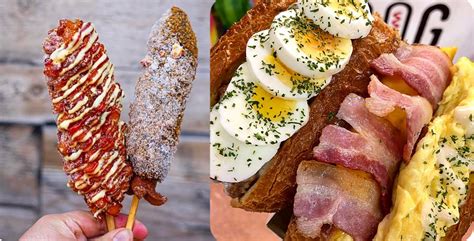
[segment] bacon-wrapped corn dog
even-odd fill
[[[131,164],[126,160],[125,138],[124,134],[126,126],[120,119],[123,94],[119,84],[114,81],[114,68],[106,54],[105,46],[98,41],[98,36],[92,23],[79,20],[61,20],[58,27],[50,30],[43,44],[43,50],[47,56],[44,62],[44,70],[53,106],[53,112],[58,114],[56,122],[58,127],[58,149],[63,157],[64,170],[69,178],[67,185],[74,191],[82,195],[94,216],[101,219],[105,213],[114,216],[119,213],[124,194],[128,190],[132,172]]]

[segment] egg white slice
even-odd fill
[[[286,67],[278,58],[277,54],[272,49],[273,45],[269,40],[269,30],[264,30],[253,35],[247,43],[246,54],[246,58],[251,70],[263,88],[264,88],[275,96],[292,100],[306,100],[311,98],[318,94],[326,85],[330,83],[332,76],[325,78],[312,78],[301,75]]]
[[[247,144],[260,145],[276,144],[286,140],[307,123],[309,116],[309,107],[306,101],[287,100],[273,96],[257,83],[256,77],[252,75],[247,62],[240,66],[236,72],[219,104],[219,112],[221,123],[224,128],[230,135]]]
[[[303,10],[306,16],[314,21],[314,23],[324,30],[335,36],[351,39],[361,38],[367,36],[371,30],[374,19],[370,11],[367,0],[334,0],[329,1],[325,0],[300,0],[300,6]]]
[[[250,144],[246,144],[229,135],[226,130],[222,127],[217,109],[218,105],[212,109],[210,116],[210,156],[211,160],[210,167],[210,177],[216,180],[224,182],[239,182],[251,177],[260,170],[263,165],[267,162],[277,153],[280,144],[256,146]]]
[[[322,30],[304,16],[301,10],[297,9],[292,9],[279,13],[275,18],[273,22],[269,33],[270,41],[274,43],[273,47],[279,60],[286,66],[298,73],[305,76],[315,78],[326,78],[339,72],[343,69],[348,62],[352,53],[352,43],[350,39],[336,37]]]

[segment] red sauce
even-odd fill
[[[121,105],[120,103],[111,102],[110,98],[115,88],[120,88],[118,84],[114,84],[108,91],[102,102],[96,108],[91,107],[94,102],[102,92],[105,81],[99,85],[98,82],[92,83],[92,78],[99,73],[96,69],[91,71],[84,83],[80,85],[66,97],[53,104],[53,110],[63,116],[58,120],[58,124],[65,120],[73,119],[80,115],[87,108],[92,108],[80,120],[70,123],[67,130],[59,129],[58,134],[58,150],[64,157],[82,151],[77,160],[64,161],[64,169],[69,175],[69,186],[75,191],[83,194],[92,212],[105,208],[107,213],[115,216],[120,211],[123,195],[128,189],[132,171],[130,164],[126,162],[126,166],[121,170],[116,170],[106,183],[103,183],[105,177],[111,170],[114,163],[108,163],[106,167],[101,167],[99,174],[92,174],[97,167],[101,158],[108,161],[115,150],[120,154],[113,162],[126,160],[126,149],[124,145],[124,134],[119,132],[125,130],[125,126],[119,128]],[[86,46],[91,34],[89,34],[75,51],[67,56],[62,63],[54,63],[50,58],[46,58],[44,64],[44,73],[48,79],[48,85],[51,97],[54,99],[64,95],[63,89],[72,76],[79,75],[77,79],[71,82],[69,88],[90,71],[92,67],[106,51],[101,43],[95,42],[76,65],[61,75],[61,72],[75,61],[80,51]],[[88,26],[83,26],[83,22],[79,20],[61,20],[59,26],[51,31],[43,47],[45,53],[50,54],[62,44],[68,44],[76,33]],[[75,113],[68,113],[77,103],[87,97],[87,102]],[[74,184],[88,174],[87,180],[81,185],[82,189],[78,190]],[[106,196],[95,202],[91,201],[94,196],[105,190]],[[101,117],[105,112],[109,112],[103,125],[99,127]],[[108,62],[108,58],[97,67],[100,67]],[[96,157],[93,161],[90,157],[96,153]],[[76,138],[71,138],[80,131]],[[100,138],[95,138],[100,132]],[[93,86],[97,91],[92,91]],[[108,75],[105,71],[102,75]],[[76,169],[74,173],[70,172]]]
[[[44,70],[43,72],[45,76],[52,78],[56,78],[59,76],[61,69],[61,67],[57,65],[56,66],[50,58],[46,58],[44,64]]]
[[[59,36],[62,37],[62,41],[67,44],[72,38],[74,35],[79,30],[83,23],[84,22],[78,19],[74,20],[65,19],[61,19],[59,23],[60,23],[56,31]]]
[[[93,138],[90,138],[88,139],[80,145],[82,146],[79,148],[85,152],[87,152],[92,148],[93,144]]]
[[[122,205],[116,204],[118,205],[111,206],[107,211],[108,214],[113,216],[117,216],[119,213],[122,207]]]
[[[77,122],[68,129],[70,135],[72,136],[79,130],[80,130],[83,125],[82,121],[79,121]],[[64,102],[59,102],[62,103]]]
[[[84,170],[85,173],[92,173],[98,165],[98,162],[91,162],[91,164],[90,162]]]

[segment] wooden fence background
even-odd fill
[[[209,10],[213,0],[148,0],[144,1],[120,0],[83,0],[79,1],[67,0],[60,1],[28,0],[1,0],[0,5],[0,240],[16,240],[33,223],[42,215],[86,208],[81,197],[66,188],[66,178],[61,169],[61,160],[56,150],[56,129],[50,109],[50,103],[42,71],[43,56],[41,47],[48,30],[56,26],[60,18],[80,18],[94,23],[113,63],[116,67],[116,80],[123,86],[126,95],[122,117],[127,122],[129,101],[133,98],[134,84],[141,71],[138,62],[145,54],[147,36],[152,25],[172,4],[181,7],[188,13],[199,41],[199,66],[196,79],[184,119],[180,146],[170,174],[164,183],[157,189],[169,197],[168,203],[161,207],[153,207],[141,202],[137,217],[146,224],[150,231],[149,240],[212,240],[209,227],[208,140],[209,32]],[[127,212],[130,198],[125,200],[126,206],[123,211]]]

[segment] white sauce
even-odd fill
[[[82,154],[82,150],[78,150],[80,151],[77,151],[68,156],[66,156],[65,155],[64,160],[69,161],[74,161]]]
[[[459,106],[454,109],[454,117],[457,122],[461,124],[466,131],[466,135],[469,136],[474,134],[474,106]]]
[[[100,192],[95,195],[94,196],[91,201],[94,202],[96,202],[100,199],[104,197],[105,197],[106,192],[104,191],[106,190],[101,190]]]
[[[88,102],[89,98],[86,96],[84,96],[84,98],[76,103],[76,104],[73,108],[68,111],[69,114],[72,114],[76,112],[77,111]]]
[[[81,50],[78,54],[73,63],[62,69],[60,73],[62,75],[73,68],[81,61],[85,54],[92,46],[98,38],[98,36],[96,32],[94,31],[89,39],[88,43],[86,44],[85,48],[81,49]]]
[[[116,105],[120,102],[123,95],[120,88],[113,80],[114,67],[110,62],[104,51],[95,63],[92,66],[81,69],[73,76],[68,79],[66,84],[60,89],[61,93],[57,97],[53,99],[53,105],[68,98],[69,103],[77,100],[82,96],[84,96],[82,100],[77,101],[75,105],[65,113],[59,113],[57,119],[58,129],[67,131],[71,124],[82,119],[89,113],[104,103],[108,106]],[[98,162],[96,167],[89,174],[84,173],[72,184],[68,182],[68,187],[72,186],[76,189],[78,194],[82,194],[93,191],[102,186],[106,185],[109,179],[120,176],[120,172],[126,165],[118,150],[114,150],[110,152],[105,152],[97,150],[86,160],[80,166],[69,171],[68,175],[84,170],[92,162]],[[70,70],[77,66],[98,39],[94,26],[90,23],[85,23],[81,29],[76,33],[68,44],[63,44],[49,56],[55,65],[63,65],[69,55],[73,54],[80,46],[84,46],[77,54],[73,62],[61,70],[59,78],[63,76]],[[81,143],[88,141],[93,138],[91,146],[101,139],[101,132],[94,133],[104,125],[110,112],[105,112],[101,114],[99,123],[86,130],[82,129],[77,130],[72,136],[72,140]],[[78,150],[73,153],[64,157],[64,161],[75,161],[83,154],[84,150]],[[97,86],[102,85],[102,92],[96,97],[89,108],[85,108],[91,100],[85,93],[88,89],[95,97],[98,92]],[[103,189],[92,197],[89,202],[94,203],[106,196],[107,189]],[[120,143],[124,145],[124,140],[120,141],[123,137],[123,133],[114,133],[115,140],[114,145],[117,149]],[[90,178],[96,176],[104,177],[98,182],[91,183]],[[92,58],[98,57],[100,48],[91,54]],[[96,217],[107,207],[97,210],[94,214]],[[112,165],[105,177],[103,171]],[[67,114],[76,116],[69,119],[65,119]],[[118,128],[122,130],[123,124],[121,121]],[[78,92],[71,97],[69,97],[73,92]],[[83,45],[87,36],[88,38],[87,42]],[[82,137],[80,140],[75,140]]]
[[[448,187],[452,188],[463,196],[467,193],[466,187],[460,178],[454,171],[451,164],[448,160],[452,158],[458,158],[464,159],[458,154],[457,150],[447,145],[443,146],[445,147],[441,147],[439,152],[436,156],[438,165],[442,167],[443,173],[439,176],[445,180],[449,179],[449,183]],[[454,181],[453,179],[454,176]]]
[[[66,57],[77,49],[82,43],[84,38],[94,30],[94,25],[90,24],[84,29],[82,29],[76,33],[74,35],[70,42],[67,44],[67,48],[64,43],[50,55],[50,59],[53,60],[53,63],[56,64],[63,62]],[[84,24],[84,26],[86,25],[88,24]]]

